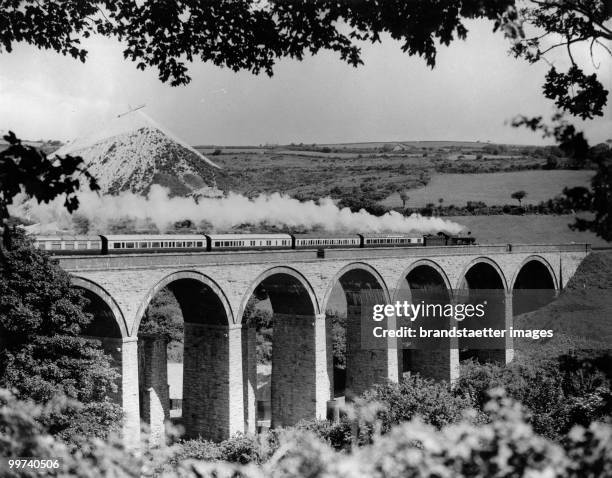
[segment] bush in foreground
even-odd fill
[[[180,463],[177,469],[179,476],[260,478],[267,477],[296,477],[395,478],[433,476],[439,477],[532,476],[560,478],[612,476],[612,426],[595,422],[588,428],[574,427],[561,445],[536,434],[527,422],[525,412],[518,403],[506,397],[501,390],[496,390],[485,408],[491,419],[490,423],[476,425],[469,417],[439,430],[416,419],[392,428],[386,435],[374,437],[373,444],[357,448],[350,454],[335,453],[312,433],[296,430],[286,435],[274,455],[261,466],[232,464],[224,462],[207,462],[187,461]]]
[[[455,395],[446,383],[423,378],[417,375],[413,375],[403,380],[399,383],[388,383],[374,386],[371,390],[364,394],[365,401],[382,403],[384,408],[379,415],[382,422],[382,431],[386,432],[392,427],[400,423],[409,421],[418,415],[423,422],[439,428],[458,421],[462,416],[463,411],[472,405],[472,401],[467,397]]]
[[[160,473],[166,478],[247,477],[296,477],[371,477],[390,478],[430,476],[447,477],[517,476],[566,477],[574,478],[612,476],[612,425],[594,422],[588,428],[577,426],[559,444],[538,435],[528,423],[523,408],[498,389],[484,408],[492,420],[485,424],[477,424],[468,416],[455,424],[437,428],[418,419],[391,428],[386,435],[372,435],[372,444],[354,448],[352,453],[337,453],[310,431],[299,429],[280,431],[273,450],[261,465],[255,461],[243,465],[241,457],[250,455],[256,437],[237,436],[221,447],[235,462],[221,461],[216,452],[204,449],[199,460],[180,459]],[[89,440],[70,452],[67,446],[48,435],[36,419],[43,409],[28,402],[18,401],[6,391],[0,391],[0,454],[7,457],[28,456],[60,458],[63,462],[59,476],[134,478],[153,475],[152,457],[140,463],[113,442],[108,443],[98,439]],[[62,407],[59,402],[51,402],[48,407]],[[372,429],[380,428],[374,423],[369,423]],[[16,476],[35,476],[24,473]]]
[[[493,364],[481,364],[473,362],[464,364],[454,392],[471,402],[476,409],[483,410],[488,400],[488,391],[494,387],[503,387],[510,397],[522,404],[527,411],[526,418],[537,433],[555,440],[562,439],[575,424],[587,426],[593,421],[602,420],[610,416],[612,401],[610,389],[610,377],[606,375],[605,367],[609,367],[609,358],[602,357],[594,358],[565,355],[553,360],[541,360],[535,362],[516,361],[504,366]]]
[[[90,434],[103,437],[119,423],[122,409],[107,398],[117,390],[116,382],[118,375],[112,365],[110,356],[106,355],[99,340],[83,337],[92,321],[92,316],[83,311],[87,301],[71,284],[70,276],[44,253],[33,248],[30,240],[21,232],[15,230],[8,248],[0,248],[0,386],[14,390],[19,399],[31,399],[38,403],[45,403],[59,393],[86,405],[77,408],[72,406],[65,407],[53,414],[40,415],[50,432],[70,439],[87,429]]]

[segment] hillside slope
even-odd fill
[[[105,125],[91,133],[75,140],[55,151],[56,155],[77,155],[83,157],[88,165],[90,171],[97,179],[103,192],[112,194],[124,191],[146,194],[154,183],[168,187],[173,195],[199,194],[204,195],[216,195],[216,181],[220,167],[157,124],[141,111],[134,111],[114,119]]]
[[[587,256],[556,300],[536,311],[515,317],[514,322],[515,328],[552,329],[555,335],[552,339],[535,341],[529,340],[520,341],[515,344],[516,348],[528,353],[563,353],[571,349],[612,349],[612,251],[596,251]]]

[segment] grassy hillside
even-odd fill
[[[557,299],[539,310],[515,317],[515,328],[552,329],[555,334],[553,338],[540,341],[523,340],[516,343],[515,347],[524,353],[531,355],[558,354],[574,349],[600,349],[608,350],[612,348],[612,251],[598,251],[592,253],[584,260]]]

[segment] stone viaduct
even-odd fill
[[[237,432],[255,432],[256,423],[255,396],[256,386],[255,331],[241,319],[251,294],[265,294],[271,301],[274,324],[273,335],[271,402],[272,426],[287,426],[306,418],[325,418],[328,402],[333,396],[332,350],[330,324],[325,313],[334,287],[341,287],[347,300],[347,392],[358,394],[374,383],[398,379],[405,370],[452,381],[458,374],[459,352],[456,346],[441,351],[416,350],[407,364],[397,349],[363,350],[359,339],[359,324],[361,290],[372,290],[384,300],[395,300],[399,291],[419,287],[419,281],[437,282],[451,295],[458,289],[499,288],[504,294],[503,314],[507,325],[512,321],[512,292],[518,288],[562,289],[590,249],[587,245],[491,245],[405,248],[251,251],[59,257],[60,265],[73,276],[73,285],[83,289],[95,319],[89,334],[100,338],[113,356],[121,377],[116,398],[124,408],[124,436],[134,447],[140,441],[140,418],[150,424],[152,434],[163,434],[163,421],[169,414],[165,343],[138,336],[140,322],[152,298],[166,286],[174,293],[182,309],[184,321],[183,423],[187,434],[220,441]],[[507,361],[512,359],[511,345],[496,358]]]

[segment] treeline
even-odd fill
[[[489,205],[481,201],[467,201],[465,206],[428,203],[423,207],[418,208],[388,207],[368,197],[353,195],[342,197],[338,203],[340,207],[347,207],[356,212],[363,209],[371,214],[379,216],[394,211],[407,216],[415,213],[425,216],[454,216],[511,214],[515,215],[532,214],[572,214],[578,211],[588,211],[592,208],[593,197],[587,188],[581,186],[570,188],[564,188],[562,194],[554,198],[535,204],[517,204]],[[524,193],[522,190],[516,193]],[[521,199],[527,195],[523,194]]]

